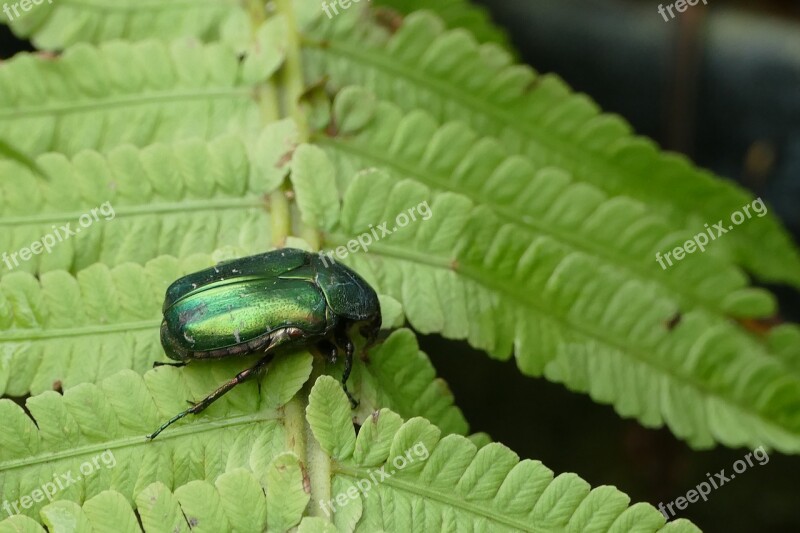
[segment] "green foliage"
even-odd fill
[[[674,433],[697,447],[711,447],[716,441],[735,446],[767,444],[786,451],[800,452],[800,373],[797,365],[800,330],[795,326],[777,327],[763,343],[724,317],[700,308],[684,311],[669,291],[638,280],[618,268],[598,267],[596,258],[570,250],[551,238],[536,235],[453,192],[433,193],[418,182],[394,179],[378,171],[358,175],[344,194],[340,226],[324,240],[333,247],[364,231],[370,221],[391,220],[408,207],[428,200],[433,215],[431,220],[412,225],[373,246],[368,253],[351,254],[346,260],[378,288],[399,300],[413,328],[425,333],[436,332],[465,340],[504,360],[513,353],[521,370],[529,375],[542,375],[580,391],[589,392],[596,401],[613,404],[621,415],[637,417],[648,428],[668,424]],[[383,203],[366,207],[379,194],[388,197]],[[670,328],[671,318],[681,311],[681,322]]]
[[[156,36],[190,36],[211,40],[219,37],[220,20],[238,14],[233,2],[209,0],[175,1],[170,2],[121,0],[110,3],[99,0],[66,0],[54,2],[48,2],[13,20],[10,25],[17,35],[31,38],[39,49],[57,49],[83,42],[97,43],[115,39],[141,40]]]
[[[209,142],[194,139],[168,144],[156,143],[139,150],[127,144],[113,149],[106,155],[85,149],[70,159],[53,152],[39,156],[36,162],[49,179],[37,179],[36,175],[12,162],[0,160],[0,173],[6,177],[0,185],[3,198],[0,243],[2,250],[18,250],[54,231],[63,239],[66,233],[61,227],[66,224],[80,232],[54,247],[52,253],[33,256],[29,262],[21,262],[17,269],[38,272],[62,269],[76,271],[100,262],[112,266],[129,261],[142,263],[164,254],[176,254],[182,257],[234,245],[251,254],[261,250],[258,243],[269,242],[268,214],[263,211],[263,194],[278,187],[286,173],[267,172],[263,167],[274,163],[257,151],[264,141],[256,142],[250,154],[242,139],[223,135]],[[109,206],[90,229],[79,227],[79,216],[104,204]]]
[[[0,366],[0,391],[13,397],[71,386],[86,382],[99,381],[122,369],[130,369],[142,374],[151,368],[154,361],[164,359],[159,340],[160,310],[167,286],[179,276],[211,264],[210,258],[196,255],[180,260],[167,256],[149,261],[144,267],[130,263],[111,268],[99,262],[73,276],[61,270],[43,273],[39,281],[28,273],[16,272],[0,277],[0,306],[3,310],[0,343],[3,355]]]
[[[512,152],[524,157],[537,169],[555,166],[613,196],[625,195],[638,200],[676,229],[698,233],[704,225],[725,218],[751,200],[746,192],[693,166],[683,156],[662,154],[652,141],[632,136],[629,126],[618,117],[601,114],[597,106],[584,95],[574,95],[560,79],[552,75],[540,76],[531,69],[513,64],[511,56],[495,44],[481,44],[464,29],[446,30],[441,20],[424,11],[411,14],[395,33],[363,28],[357,13],[348,11],[330,21],[319,16],[308,26],[309,44],[303,51],[308,78],[330,77],[331,87],[338,89],[352,84],[365,86],[409,113],[421,107],[441,121],[463,121],[484,135],[491,135]],[[749,221],[715,245],[714,253],[726,253],[737,263],[766,280],[786,282],[800,288],[800,255],[776,218],[771,215]]]
[[[632,135],[628,126],[558,80],[514,63],[503,33],[489,23],[485,13],[462,0],[360,2],[329,21],[316,2],[276,0],[268,12],[260,2],[59,0],[11,23],[12,31],[59,55],[21,54],[0,66],[0,252],[14,253],[107,201],[116,214],[10,271],[0,263],[0,395],[18,399],[0,399],[0,495],[14,501],[109,451],[117,461],[0,524],[4,531],[285,531],[521,530],[526,531],[697,531],[684,520],[664,525],[662,514],[610,487],[592,489],[573,473],[556,476],[539,462],[520,458],[482,433],[467,438],[468,424],[405,322],[417,331],[465,340],[499,360],[514,356],[522,372],[562,383],[650,427],[665,425],[695,447],[759,445],[800,452],[800,328],[789,323],[758,335],[744,324],[777,314],[774,296],[751,285],[747,274],[800,286],[800,256],[773,215],[752,219],[709,249],[663,272],[653,257],[749,202],[746,193]],[[255,358],[150,369],[165,357],[157,339],[164,291],[173,279],[223,260],[282,246],[348,251],[344,260],[379,290],[386,338],[356,362],[349,385],[361,404],[352,411],[339,384],[343,365],[323,365],[304,352],[277,357],[260,381],[239,386],[199,416],[186,418],[150,443],[143,436],[253,362]],[[430,453],[361,494],[358,483],[420,444]],[[392,234],[352,251],[353,239],[385,223]],[[432,214],[398,229],[395,217],[425,203]],[[332,514],[319,504],[356,491]]]
[[[509,48],[508,38],[502,30],[492,24],[485,9],[463,0],[375,0],[377,5],[384,6],[404,14],[409,14],[422,9],[433,11],[438,15],[449,28],[462,28],[467,30],[481,42],[493,42]],[[390,28],[394,17],[386,16]]]
[[[233,424],[193,424],[167,441],[147,443],[131,437],[157,409],[148,402],[148,390],[156,396],[169,394],[169,389],[155,384],[174,372],[148,372],[144,380],[132,373],[121,374],[103,389],[111,398],[134,394],[133,401],[145,416],[140,419],[131,403],[115,402],[112,409],[122,423],[116,426],[116,439],[94,440],[93,449],[108,448],[116,458],[115,466],[80,481],[73,488],[83,490],[82,506],[66,498],[40,507],[43,523],[52,530],[141,531],[283,531],[300,524],[305,511],[316,518],[304,525],[311,531],[352,531],[357,521],[357,531],[393,530],[402,531],[462,529],[472,527],[497,531],[630,531],[633,525],[639,531],[695,532],[699,530],[682,519],[664,527],[664,517],[653,507],[640,504],[629,507],[629,499],[611,486],[590,490],[588,484],[572,473],[556,477],[538,461],[522,460],[501,444],[489,444],[479,449],[463,436],[441,436],[441,431],[421,417],[403,421],[391,411],[383,410],[368,419],[356,435],[348,415],[349,403],[338,383],[327,375],[319,378],[310,392],[306,418],[316,440],[308,442],[322,451],[318,457],[332,473],[326,485],[306,487],[303,466],[294,452],[278,452],[282,443],[297,437],[282,422],[281,410],[262,404],[257,411],[235,409],[241,432],[231,431]],[[59,460],[37,470],[33,459],[19,460],[17,466],[33,472],[34,483],[79,465],[90,453],[84,447],[63,447]],[[22,515],[0,522],[0,531],[43,531],[36,522]],[[203,434],[202,459],[191,457],[196,447],[191,442]],[[333,509],[328,504],[345,498],[348,502]],[[230,404],[245,397],[242,391],[236,391]],[[322,525],[322,517],[331,515],[334,524]],[[143,529],[139,528],[131,507],[138,511]],[[14,482],[4,478],[4,495]],[[9,413],[12,422],[26,415]],[[29,487],[11,488],[11,496]],[[90,392],[91,387],[82,387],[77,394]],[[294,393],[303,380],[293,382]],[[297,358],[293,363],[301,364],[308,359]],[[127,384],[124,392],[114,387]],[[0,461],[9,462],[7,453]]]
[[[30,54],[20,54],[0,68],[0,91],[4,96],[0,106],[0,120],[5,126],[0,139],[31,157],[51,151],[71,156],[84,149],[93,149],[104,152],[126,143],[141,147],[160,141],[167,142],[199,137],[207,139],[226,133],[256,133],[260,127],[261,112],[267,114],[266,120],[276,119],[266,102],[259,109],[249,89],[251,80],[244,80],[244,69],[232,47],[219,43],[203,46],[189,39],[166,44],[151,40],[131,43],[118,41],[107,42],[97,47],[79,44],[66,50],[59,60]],[[262,71],[260,81],[266,80],[271,73]]]

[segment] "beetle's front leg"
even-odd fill
[[[359,403],[348,390],[347,385],[347,381],[351,373],[353,365],[353,358],[355,350],[355,346],[351,340],[346,334],[343,333],[338,336],[337,341],[343,348],[345,352],[345,365],[341,381],[343,389],[351,403],[352,408],[355,409]]]
[[[179,420],[190,414],[197,414],[203,411],[218,399],[239,384],[258,375],[258,374],[274,357],[274,353],[269,353],[262,358],[252,367],[241,372],[235,377],[224,384],[201,401],[193,404],[192,407],[180,413],[165,423],[152,434],[147,437],[152,440],[168,427]]]

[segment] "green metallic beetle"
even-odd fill
[[[381,312],[377,295],[367,282],[352,270],[327,258],[297,249],[287,248],[222,263],[214,267],[177,279],[167,290],[163,310],[164,317],[161,328],[161,342],[168,357],[179,362],[174,366],[182,366],[192,361],[211,360],[261,353],[266,354],[254,366],[243,371],[201,401],[169,420],[148,438],[152,439],[173,423],[190,414],[198,414],[237,385],[257,375],[272,359],[276,352],[315,346],[334,363],[341,348],[345,353],[345,367],[342,379],[342,386],[355,407],[356,402],[347,390],[346,383],[352,368],[354,345],[350,337],[354,328],[372,345],[378,335],[381,323]]]

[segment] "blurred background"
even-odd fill
[[[741,184],[763,198],[800,241],[800,0],[745,1],[707,0],[666,21],[658,11],[659,2],[624,0],[480,0],[490,11],[494,20],[506,29],[522,60],[543,72],[556,72],[578,91],[588,93],[604,110],[625,116],[637,132],[651,137],[667,149],[683,152],[700,165]],[[559,385],[521,376],[514,363],[494,361],[464,344],[426,336],[421,344],[450,386],[474,431],[485,431],[526,458],[536,458],[557,472],[577,472],[594,486],[611,483],[629,494],[634,501],[671,502],[723,468],[730,474],[734,463],[750,450],[693,451],[665,430],[649,430],[617,416],[611,407],[597,405],[585,395],[572,393]],[[708,532],[800,532],[800,458],[772,454],[766,465],[756,465],[680,513]],[[782,287],[769,287],[779,295],[783,318],[800,322],[800,294]],[[0,59],[32,47],[14,38],[5,26],[0,26]]]

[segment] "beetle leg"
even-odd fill
[[[345,365],[342,377],[342,386],[350,402],[353,409],[357,407],[359,402],[356,400],[348,390],[347,385],[347,381],[351,373],[353,364],[353,359],[355,348],[353,342],[346,335],[342,335],[338,341],[343,347],[345,351]]]
[[[187,365],[189,363],[185,362],[174,362],[176,363],[168,362],[161,362],[157,361],[153,363],[153,368],[164,366],[183,367]]]
[[[244,382],[254,377],[274,358],[274,354],[270,353],[261,359],[252,367],[242,371],[235,377],[224,384],[202,400],[196,403],[190,408],[177,415],[165,423],[152,434],[146,437],[151,440],[157,437],[161,432],[174,423],[190,414],[197,414],[201,412],[222,396],[239,384]]]
[[[332,343],[326,340],[322,340],[317,344],[317,348],[330,364],[336,363],[338,356],[338,350],[336,346]]]

